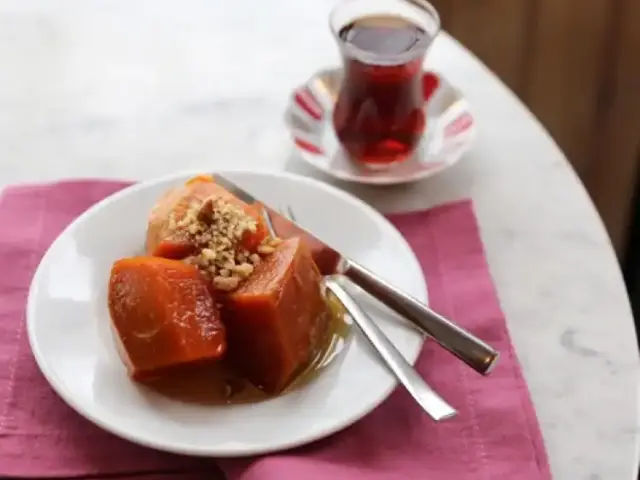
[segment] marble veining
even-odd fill
[[[577,342],[576,336],[578,333],[575,329],[569,328],[564,331],[561,335],[560,340],[560,344],[570,352],[580,356],[589,357],[594,357],[600,355],[600,352],[592,348],[582,346]]]
[[[65,0],[0,0],[0,185],[77,176],[143,179],[181,169],[211,169],[225,166],[291,170],[330,181],[388,212],[421,209],[449,200],[472,196],[476,207],[489,264],[508,323],[539,416],[555,479],[566,480],[630,480],[636,478],[639,426],[638,408],[639,362],[632,317],[618,266],[604,229],[582,185],[555,144],[512,93],[464,49],[445,34],[438,39],[428,57],[429,65],[443,73],[468,96],[479,122],[479,142],[463,161],[439,176],[411,185],[382,189],[335,182],[296,161],[281,115],[291,89],[317,69],[340,61],[325,20],[334,0],[292,0],[231,2],[220,0]]]

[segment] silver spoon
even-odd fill
[[[371,318],[342,286],[340,282],[340,276],[332,275],[323,278],[322,283],[323,292],[326,296],[328,290],[339,300],[388,368],[430,417],[437,421],[444,420],[455,416],[457,412],[452,407],[427,385],[425,381],[407,361]]]

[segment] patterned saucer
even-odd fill
[[[350,160],[340,145],[333,128],[332,114],[342,78],[342,69],[326,69],[318,72],[305,83],[293,91],[286,113],[286,121],[297,149],[302,159],[325,173],[346,181],[378,185],[390,185],[416,181],[438,173],[457,162],[471,147],[476,136],[476,125],[468,103],[460,91],[435,72],[425,72],[423,78],[427,127],[421,144],[410,158],[386,170],[370,170]]]

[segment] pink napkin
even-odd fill
[[[484,379],[429,341],[416,364],[429,383],[460,412],[455,419],[439,424],[432,423],[412,402],[407,393],[398,388],[389,399],[367,417],[341,433],[297,450],[258,458],[218,462],[228,480],[360,480],[466,480],[550,480],[551,476],[535,412],[515,354],[486,264],[471,202],[465,201],[418,213],[391,216],[391,220],[413,246],[428,279],[432,306],[498,348],[503,356],[491,376]],[[29,478],[143,478],[149,480],[193,480],[217,478],[220,473],[213,461],[161,453],[131,444],[98,429],[66,406],[53,392],[39,372],[28,346],[24,323],[24,307],[31,277],[46,248],[68,223],[89,206],[126,185],[118,182],[76,181],[43,186],[8,188],[0,197],[0,443],[0,476],[17,476]]]

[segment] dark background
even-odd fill
[[[634,317],[636,326],[636,331],[638,331],[638,320],[640,312],[640,189],[637,183],[634,195],[633,208],[631,214],[629,232],[626,242],[624,253],[621,260],[624,277],[627,287]]]

